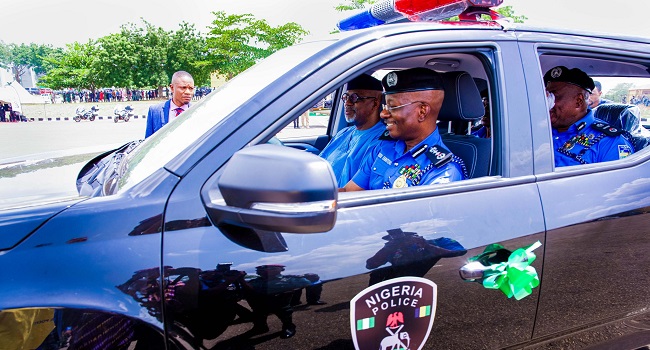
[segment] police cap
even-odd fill
[[[570,69],[564,66],[556,66],[545,73],[544,77],[544,81],[546,85],[550,82],[562,82],[571,84],[579,87],[591,93],[595,86],[593,79],[584,72],[578,68],[574,68]]]
[[[430,90],[442,90],[443,86],[442,79],[438,73],[427,68],[418,68],[420,67],[398,71],[394,71],[387,74],[382,80],[382,84],[386,95],[397,93]]]
[[[361,74],[353,79],[347,83],[347,90],[367,90],[382,91],[382,86],[381,82],[377,79],[367,74]]]

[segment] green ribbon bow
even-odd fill
[[[483,287],[490,289],[499,289],[509,298],[514,296],[516,300],[520,300],[532,293],[532,289],[540,285],[538,275],[534,267],[530,266],[536,257],[532,251],[541,246],[541,242],[538,241],[527,247],[518,249],[511,253],[507,261],[489,265],[484,271]],[[498,244],[493,244],[485,248],[484,252],[478,256],[471,258],[470,261],[482,261],[481,257],[486,257],[500,250],[505,250],[504,247]]]

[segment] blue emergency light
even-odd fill
[[[366,28],[405,19],[412,21],[436,21],[446,19],[460,14],[470,7],[481,7],[485,8],[499,6],[504,0],[383,0],[374,4],[369,8],[339,22],[337,26],[342,31]]]

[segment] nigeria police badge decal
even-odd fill
[[[357,350],[420,350],[424,345],[433,325],[437,300],[437,288],[436,284],[427,279],[416,277],[400,277],[376,284],[365,289],[350,301],[350,323],[353,342]]]

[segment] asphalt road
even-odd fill
[[[112,114],[113,104],[99,104],[101,120],[75,122],[70,119],[74,114],[74,109],[82,104],[39,105],[28,111],[23,112],[29,117],[38,117],[32,122],[26,122],[0,123],[0,164],[16,161],[40,158],[46,158],[104,151],[117,147],[131,141],[144,138],[146,123],[145,115],[149,105],[160,101],[142,101],[134,105],[137,118],[132,119],[127,122],[120,121],[116,123],[107,117]],[[278,134],[281,139],[299,136],[325,134],[328,120],[328,116],[310,116],[311,129],[294,129],[291,124]],[[37,121],[41,113],[51,120]],[[70,120],[63,120],[66,116]]]
[[[0,162],[9,158],[27,158],[48,153],[54,153],[63,151],[71,153],[86,153],[95,150],[109,149],[133,140],[144,138],[146,123],[145,119],[138,119],[115,123],[111,120],[82,121],[78,123],[70,121],[33,122],[11,123],[0,123]]]

